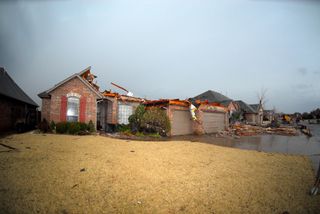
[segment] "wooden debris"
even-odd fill
[[[237,136],[251,136],[263,134],[273,134],[277,135],[294,136],[299,135],[298,130],[293,127],[284,127],[274,128],[268,127],[268,128],[257,126],[242,124],[236,124],[231,126],[231,133],[233,133]]]

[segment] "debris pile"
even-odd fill
[[[274,128],[268,127],[270,128],[265,128],[265,133],[270,134],[283,135],[290,136],[294,136],[299,135],[298,130],[293,127],[284,127]]]
[[[299,135],[298,130],[293,127],[280,127],[276,128],[268,127],[263,127],[250,125],[242,124],[238,123],[238,124],[231,125],[229,130],[217,134],[220,136],[251,136],[263,134],[286,135],[284,136],[294,136]]]

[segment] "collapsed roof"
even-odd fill
[[[138,102],[142,103],[142,102],[146,101],[146,100],[142,98],[136,97],[125,95],[121,95],[121,94],[106,90],[102,93],[103,97],[108,98],[115,98],[121,101],[128,102]]]
[[[0,94],[28,104],[38,107],[38,105],[21,89],[14,81],[5,70],[4,68],[0,67]]]
[[[190,102],[186,100],[172,99],[160,99],[158,100],[153,100],[144,102],[144,105],[151,106],[168,105],[176,105],[181,106],[188,107],[190,106]]]

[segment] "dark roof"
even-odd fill
[[[38,106],[22,89],[18,86],[5,70],[4,68],[0,67],[0,94],[23,102],[34,106]]]
[[[259,109],[259,106],[261,105],[258,104],[250,104],[248,105],[256,111],[260,110]]]
[[[231,101],[233,100],[217,92],[210,90],[209,90],[207,91],[192,98],[192,99],[204,101],[215,102],[219,103],[227,101]]]
[[[246,113],[256,113],[258,112],[254,110],[256,109],[254,109],[249,105],[241,100],[237,100],[239,101],[234,101],[239,105],[240,109],[240,110],[244,111]]]
[[[37,95],[41,98],[48,98],[51,96],[46,92],[48,91],[44,91],[40,93]]]

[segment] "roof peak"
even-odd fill
[[[227,101],[231,100],[232,102],[232,99],[218,92],[214,91],[210,89],[211,90],[208,90],[192,98],[196,99],[203,100],[201,101],[208,100],[210,102],[216,102],[221,103],[219,102]]]
[[[0,67],[1,76],[0,79],[0,94],[4,95],[4,96],[12,98],[34,106],[38,106],[20,87],[11,77],[7,71],[2,67]]]

